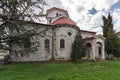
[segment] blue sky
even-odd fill
[[[120,0],[110,8],[112,9],[110,10],[118,9],[116,8],[120,9]]]
[[[100,26],[103,25],[102,18],[101,19],[102,15],[107,16],[109,12],[110,12],[113,18],[114,24],[114,29],[116,32],[120,32],[120,0],[46,0],[49,5],[49,6],[46,7],[46,9],[48,9],[52,7],[56,7],[61,8],[67,10],[69,14],[71,19],[77,23],[77,24],[80,28],[81,29],[85,30],[94,31],[98,33],[98,34],[102,34],[102,30]]]
[[[97,11],[94,7],[90,10],[88,10],[90,14],[94,14],[93,15],[97,13]]]

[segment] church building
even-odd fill
[[[104,41],[105,43],[105,38],[101,35],[96,35],[96,32],[81,30],[80,29],[80,25],[79,28],[76,23],[70,18],[68,12],[65,10],[58,8],[54,7],[52,8],[47,10],[46,13],[47,24],[35,23],[27,23],[27,25],[32,26],[32,24],[36,24],[37,27],[39,27],[38,31],[43,30],[45,28],[49,27],[49,30],[45,33],[48,34],[44,37],[37,36],[39,37],[36,39],[35,40],[40,42],[40,47],[38,47],[38,50],[33,54],[29,54],[29,56],[19,56],[17,57],[13,55],[10,56],[12,61],[48,61],[54,58],[54,60],[70,60],[71,58],[72,44],[74,41],[76,35],[79,30],[81,31],[82,38],[85,42],[85,44],[87,48],[86,55],[82,59],[94,60],[98,59],[100,60],[104,60],[105,58],[105,49],[104,51],[105,46]]]

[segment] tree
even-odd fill
[[[108,14],[107,18],[104,16],[102,16],[103,24],[102,29],[103,27],[103,36],[106,37],[107,37],[107,33],[109,29],[109,28],[113,29],[112,18],[112,17],[109,12],[109,16]]]
[[[113,31],[110,27],[108,32],[107,32],[106,45],[106,50],[108,54],[109,56],[109,54],[113,54],[115,56],[113,57],[118,57],[119,55],[120,50],[119,45],[120,47],[120,42],[118,41],[120,41],[114,31]]]
[[[108,55],[111,54],[112,54],[116,57],[119,56],[120,48],[119,49],[120,45],[119,39],[115,33],[115,31],[113,29],[112,18],[113,17],[109,14],[107,18],[104,16],[102,17],[103,21],[103,27],[102,25],[103,31],[103,36],[106,38],[105,45],[106,46],[105,49]]]
[[[36,32],[36,31],[38,29],[34,28],[30,30],[29,30],[26,28],[24,23],[22,22],[28,21],[35,22],[35,21],[37,17],[37,21],[40,21],[40,18],[45,15],[43,15],[43,6],[46,5],[45,1],[43,0],[0,0],[0,49],[2,49],[12,51],[13,49],[11,47],[12,44],[17,44],[19,45],[24,44],[29,41],[30,36],[38,35],[41,34]],[[32,49],[26,50],[29,48],[27,47],[28,48],[24,51],[28,51]],[[37,10],[37,14],[36,12],[35,10]],[[28,38],[27,40],[25,39]]]
[[[85,56],[86,51],[86,47],[83,40],[82,41],[82,37],[80,31],[77,32],[79,33],[77,33],[74,41],[72,45],[72,49],[71,58],[74,62],[79,62],[80,58],[84,56]]]

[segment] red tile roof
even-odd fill
[[[74,21],[67,17],[62,17],[60,18],[54,22],[53,21],[52,25],[63,24],[67,24],[76,26],[76,23]]]

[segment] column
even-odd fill
[[[100,59],[104,60],[105,58],[105,45],[103,41],[102,46],[102,58]]]
[[[95,46],[93,46],[92,49],[92,60],[95,60]]]
[[[95,38],[93,41],[92,50],[92,60],[95,60],[95,49],[96,45],[95,47],[96,42]]]

